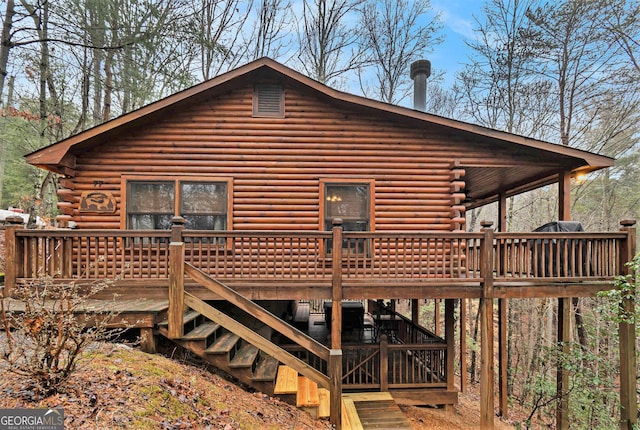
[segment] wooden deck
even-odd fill
[[[176,240],[185,243],[185,261],[252,300],[325,299],[331,297],[332,280],[339,275],[343,299],[382,298],[512,298],[594,296],[599,290],[610,289],[615,276],[623,273],[629,232],[587,233],[499,233],[491,229],[478,233],[452,232],[379,232],[271,231],[204,231],[182,230],[169,231],[97,230],[24,230],[11,227],[7,229],[6,284],[9,292],[18,283],[24,283],[41,276],[50,276],[60,281],[90,282],[103,279],[116,279],[113,289],[123,297],[166,298],[170,270],[169,243]],[[323,247],[339,233],[343,247],[328,259]],[[191,284],[194,288],[194,293],[206,300],[219,298],[207,290]],[[363,242],[367,244],[365,254],[361,250]]]

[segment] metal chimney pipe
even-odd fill
[[[426,81],[431,72],[431,63],[427,60],[418,60],[410,65],[410,76],[413,81],[414,79],[414,109],[426,112]]]

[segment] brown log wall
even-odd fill
[[[417,230],[448,231],[463,228],[465,210],[459,204],[464,195],[463,170],[454,168],[451,160],[456,157],[455,148],[435,133],[417,132],[387,119],[335,109],[331,105],[294,88],[286,87],[285,118],[252,118],[252,88],[247,87],[190,108],[132,134],[106,143],[97,149],[77,156],[75,177],[62,179],[59,193],[61,220],[74,220],[80,228],[123,228],[121,177],[125,175],[161,175],[179,177],[186,174],[233,178],[233,229],[238,230],[311,230],[319,228],[319,178],[355,178],[375,180],[375,231]],[[90,190],[111,192],[117,201],[117,211],[110,214],[82,213],[78,212],[80,193]],[[480,152],[464,156],[486,157]]]

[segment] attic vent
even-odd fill
[[[269,85],[264,84],[260,85],[256,85],[254,91],[253,115],[256,116],[279,117],[284,117],[284,90],[282,85],[277,85],[271,84]]]

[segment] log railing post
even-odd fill
[[[342,355],[341,340],[342,318],[342,252],[343,230],[341,219],[334,219],[332,233],[332,302],[331,325],[331,344],[329,374],[330,384],[330,421],[334,428],[340,430],[342,425]]]
[[[7,217],[5,221],[7,225],[5,229],[5,276],[4,289],[2,293],[2,297],[11,297],[12,291],[16,285],[17,279],[23,276],[23,260],[21,243],[16,237],[16,230],[23,229],[24,221],[20,216]]]
[[[620,417],[620,429],[625,430],[632,430],[637,422],[638,409],[637,405],[636,328],[635,319],[633,322],[623,321],[619,322],[620,386],[620,402],[621,406]],[[620,258],[621,274],[635,276],[630,267],[624,265],[633,259],[636,253],[636,229],[634,220],[623,220],[621,231],[626,232],[627,237],[622,246]],[[623,299],[621,306],[626,315],[635,315],[635,296],[628,296]]]
[[[183,337],[184,333],[183,317],[184,311],[184,269],[185,245],[182,239],[182,231],[184,228],[184,218],[175,216],[172,220],[172,229],[171,242],[169,245],[169,285],[168,298],[169,302],[168,317],[168,335],[170,339],[178,339]]]
[[[178,216],[176,216],[171,219],[171,242],[183,242],[182,233],[185,228],[185,218]]]
[[[481,224],[482,227],[481,231],[485,234],[482,240],[481,253],[480,275],[483,281],[483,298],[493,298],[494,274],[494,231],[491,227],[493,223],[489,221],[482,221]]]
[[[483,235],[481,249],[481,263],[480,267],[483,286],[482,297],[480,301],[481,344],[480,395],[480,428],[484,430],[494,428],[494,358],[493,302],[494,258],[493,248],[494,234],[491,222],[481,222]]]

